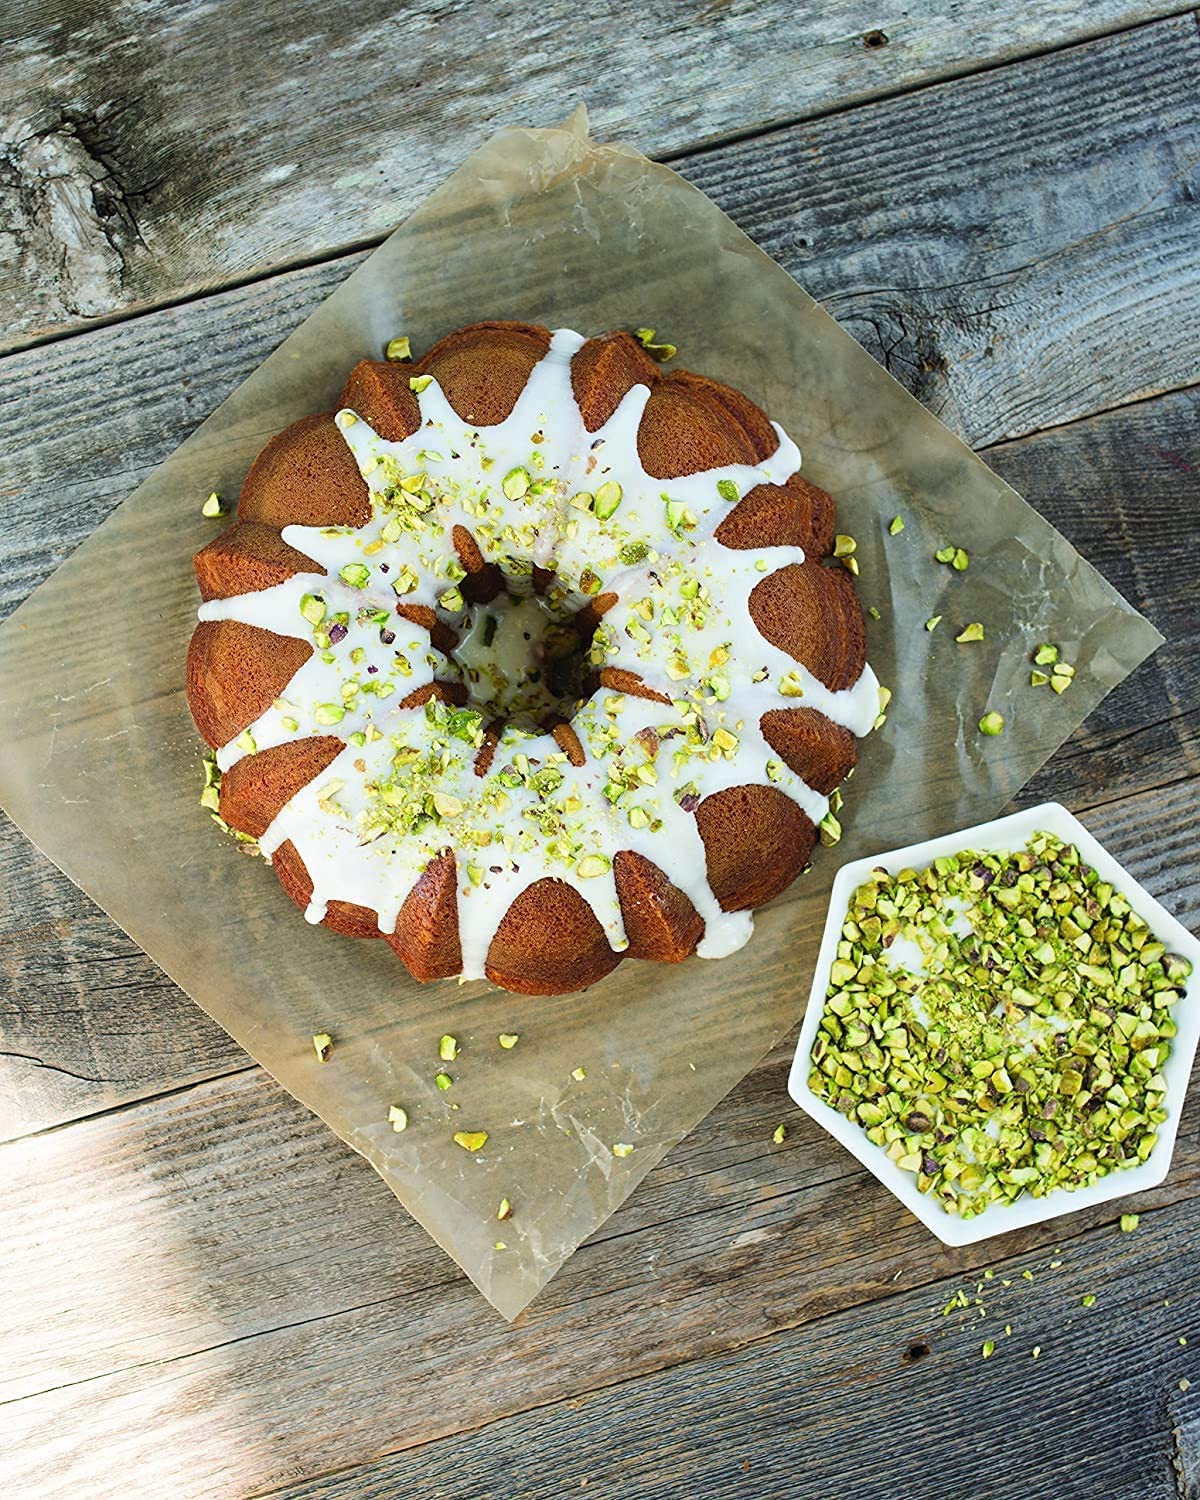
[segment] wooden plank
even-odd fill
[[[1191,332],[1200,324],[1200,98],[1194,84],[1200,64],[1200,30],[1188,16],[683,160],[678,167],[711,196],[930,409],[977,447],[1200,379],[1200,347]]]
[[[1200,552],[1200,388],[1194,388],[987,450],[983,458],[1063,532],[1124,596],[1139,603],[1166,637],[1163,647],[1109,696],[1020,794],[1021,805],[1060,799],[1078,810],[1145,787],[1200,774],[1200,612],[1196,574],[1186,560]]]
[[[41,336],[319,256],[380,236],[415,206],[474,146],[504,123],[549,124],[586,98],[599,138],[627,138],[659,155],[928,83],[1180,11],[1170,0],[1014,0],[1002,9],[982,0],[928,7],[846,0],[800,9],[782,0],[762,0],[753,8],[717,3],[681,10],[612,3],[603,14],[559,0],[532,8],[418,0],[398,13],[382,0],[336,1],[300,18],[286,0],[228,0],[200,7],[152,1],[134,12],[92,2],[72,7],[69,29],[53,10],[21,0],[8,15],[0,79],[7,115],[0,158],[0,223],[6,226],[0,285],[0,323],[12,338]]]
[[[513,1329],[499,1322],[395,1204],[367,1167],[255,1071],[3,1148],[6,1206],[0,1275],[23,1292],[10,1308],[0,1399],[11,1493],[25,1493],[37,1471],[38,1494],[114,1495],[134,1472],[148,1493],[246,1495],[468,1429],[512,1413],[768,1338],[904,1288],[924,1287],[988,1261],[988,1252],[943,1249],[785,1099],[786,1045],[747,1078],[569,1263]],[[1087,816],[1090,827],[1188,923],[1200,919],[1199,801],[1194,783],[1114,803]],[[1186,1107],[1171,1178],[1137,1206],[1190,1203],[1200,1194],[1200,1093]],[[1005,1238],[1000,1254],[1040,1255],[1090,1226],[1112,1225],[1119,1203]],[[782,1148],[769,1143],[781,1118],[790,1130]],[[1146,840],[1148,818],[1161,833]]]
[[[1132,1236],[1102,1227],[1063,1244],[1058,1270],[1026,1254],[1005,1258],[982,1289],[987,1316],[942,1317],[938,1301],[957,1290],[952,1280],[908,1290],[823,1318],[751,1346],[529,1413],[287,1489],[293,1500],[387,1500],[396,1495],[453,1496],[455,1500],[556,1500],[566,1493],[597,1493],[610,1499],[670,1493],[803,1500],[919,1494],[929,1500],[1018,1495],[1028,1500],[1182,1500],[1200,1484],[1200,1406],[1196,1397],[1195,1308],[1200,1282],[1194,1253],[1194,1204],[1146,1215]],[[997,1345],[987,1362],[980,1357],[984,1338]]]

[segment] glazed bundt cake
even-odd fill
[[[307,917],[347,936],[384,937],[418,980],[464,975],[524,993],[563,993],[589,986],[628,956],[664,961],[727,955],[751,934],[751,910],[778,895],[806,866],[829,802],[878,712],[877,684],[865,662],[865,628],[850,574],[822,563],[834,541],[831,497],[799,477],[797,447],[742,393],[682,369],[665,375],[636,339],[621,331],[586,340],[573,332],[498,321],[458,329],[414,364],[363,361],[350,374],[339,411],[297,421],[265,445],[242,486],[237,522],[194,558],[203,603],[187,660],[187,698],[200,733],[217,752],[220,817],[257,843]]]

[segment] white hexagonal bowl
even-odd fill
[[[794,1101],[843,1145],[939,1239],[952,1246],[966,1245],[1157,1185],[1165,1179],[1170,1166],[1180,1114],[1200,1036],[1200,942],[1169,914],[1097,841],[1070,812],[1057,803],[1048,803],[965,830],[849,863],[836,876],[812,989],[787,1087]],[[1001,853],[1023,846],[1034,832],[1045,830],[1076,845],[1087,862],[1121,893],[1167,948],[1191,961],[1192,972],[1182,996],[1171,1012],[1178,1028],[1169,1058],[1162,1070],[1167,1080],[1167,1117],[1147,1162],[1111,1173],[1093,1185],[1075,1190],[1059,1189],[1039,1199],[1024,1194],[1012,1204],[994,1205],[967,1221],[944,1210],[936,1199],[918,1190],[914,1176],[900,1169],[853,1123],[811,1092],[808,1085],[811,1051],[824,1010],[830,972],[850,898],[872,869],[882,866],[892,874],[905,867],[923,868],[936,858],[970,849]]]

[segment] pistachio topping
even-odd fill
[[[312,1043],[318,1060],[323,1063],[327,1062],[333,1054],[333,1040],[331,1035],[327,1033],[319,1033],[312,1036]]]
[[[440,1072],[435,1075],[434,1081],[439,1090],[444,1092],[448,1090],[452,1087],[453,1080],[449,1075],[444,1072]]]
[[[523,467],[514,467],[504,477],[501,484],[502,493],[509,499],[520,499],[528,493],[531,485],[531,477],[528,470]]]
[[[499,1035],[498,1040],[501,1047],[505,1050],[512,1050],[517,1044],[519,1040],[519,1034],[510,1034],[506,1033]]]
[[[780,1123],[774,1130],[771,1138],[774,1145],[782,1144],[785,1138],[787,1133],[785,1124]]]
[[[512,1206],[510,1201],[507,1197],[503,1197],[498,1206],[496,1217],[498,1221],[504,1221],[511,1217],[512,1211]]]
[[[643,327],[634,330],[634,336],[650,356],[660,362],[665,362],[674,357],[677,352],[677,347],[673,344],[665,342],[655,342],[655,329]]]
[[[214,519],[224,516],[227,512],[217,492],[212,492],[202,504],[201,511],[202,516],[209,519]]]
[[[398,1133],[404,1131],[408,1124],[408,1115],[405,1109],[397,1105],[391,1105],[388,1110],[387,1119],[393,1130]]]
[[[614,1157],[621,1158],[628,1157],[633,1151],[635,1147],[631,1144],[618,1142],[612,1145],[611,1149]]]
[[[905,522],[898,513],[890,522],[888,528],[889,534],[894,536],[899,534],[905,530]]]
[[[581,1065],[572,1070],[571,1077],[576,1081],[583,1082],[586,1078],[586,1071]]]
[[[979,722],[979,729],[984,736],[994,737],[1000,735],[1003,731],[1005,720],[1000,713],[993,711],[982,716]]]
[[[938,625],[943,617],[940,615],[935,615],[926,619],[924,628],[928,632],[932,632]]]
[[[414,393],[419,394],[423,392],[432,382],[432,376],[426,374],[421,376],[411,377],[409,380],[409,387]]]
[[[1124,897],[1085,863],[1076,848],[1043,831],[1012,854],[968,851],[938,858],[925,870],[876,871],[855,893],[847,912],[810,1061],[809,1088],[861,1127],[869,1139],[948,1211],[967,1219],[998,1203],[1084,1186],[1149,1158],[1167,1115],[1164,1067],[1177,1028],[1171,1014],[1191,967],[1168,953]],[[918,951],[915,969],[891,952]]]
[[[972,622],[964,627],[960,633],[954,638],[960,643],[984,640],[984,625],[979,622]]]
[[[1138,1213],[1125,1213],[1120,1216],[1119,1225],[1121,1231],[1125,1233],[1130,1233],[1137,1229],[1140,1219]]]
[[[408,336],[400,336],[390,340],[386,345],[384,351],[385,359],[392,362],[406,362],[412,359],[410,339]]]
[[[439,1060],[448,1062],[455,1060],[459,1053],[459,1047],[457,1039],[453,1035],[447,1034],[439,1038],[438,1051]]]
[[[461,1131],[453,1133],[453,1141],[465,1150],[472,1153],[479,1151],[486,1143],[489,1137],[486,1131]]]
[[[833,556],[837,558],[843,558],[855,553],[857,546],[856,540],[852,535],[844,534],[837,534],[834,539]]]

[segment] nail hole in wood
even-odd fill
[[[902,1363],[910,1366],[915,1364],[929,1355],[931,1351],[930,1346],[923,1341],[916,1341],[911,1344],[902,1356]]]
[[[879,29],[875,29],[866,33],[863,38],[865,46],[869,49],[877,49],[887,45],[889,39],[886,33]]]

